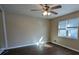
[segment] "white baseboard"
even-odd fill
[[[5,49],[5,48],[1,48],[0,51],[0,55]]]
[[[21,46],[9,47],[6,49],[13,49],[23,47],[32,45],[36,45],[36,43],[33,43],[33,44],[21,45]]]
[[[53,43],[61,46],[69,49],[74,51],[79,52],[79,50],[73,48],[63,45],[60,44],[56,42],[51,42]]]

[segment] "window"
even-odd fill
[[[60,21],[58,25],[58,36],[61,37],[65,37],[69,38],[78,39],[78,28],[79,22],[78,18],[75,18],[73,19]]]
[[[64,37],[68,36],[67,35],[66,31],[67,33],[66,27],[66,23],[68,22],[64,21],[63,21],[59,22],[58,30],[59,28],[58,32],[58,36]]]

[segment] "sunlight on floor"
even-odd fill
[[[48,47],[51,48],[52,46],[48,44],[44,44],[44,47]]]

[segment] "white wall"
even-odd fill
[[[4,37],[3,26],[3,21],[2,16],[2,12],[0,10],[0,48],[4,48],[5,46]]]
[[[13,47],[21,46],[24,45],[33,44],[39,41],[42,36],[43,38],[43,40],[46,41],[48,40],[48,23],[49,25],[48,20],[45,20],[31,17],[27,16],[20,15],[16,14],[11,14],[7,13],[6,15],[6,19],[7,33],[8,39],[7,37],[8,41],[8,48]]]
[[[3,32],[2,21],[2,16],[1,15],[2,13],[0,11],[0,49],[2,47],[2,43],[3,37]]]

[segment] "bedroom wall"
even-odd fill
[[[3,29],[2,22],[2,18],[1,14],[2,14],[0,10],[0,49],[2,47],[2,43],[3,37]]]
[[[0,9],[0,48],[4,48],[5,46],[4,36],[3,27],[3,22],[2,13]]]
[[[43,40],[41,40],[46,42],[48,39],[48,32],[49,28],[48,30],[49,22],[48,20],[47,20],[35,18],[23,15],[16,14],[6,13],[6,21],[7,31],[7,35],[8,39],[7,37],[8,41],[8,48],[22,46],[26,46],[30,44],[34,44],[39,41],[42,36],[43,38]]]
[[[67,47],[74,49],[78,51],[79,51],[79,37],[78,40],[73,40],[71,39],[58,37],[58,22],[61,20],[70,19],[75,17],[79,18],[79,11],[66,15],[53,19],[52,18],[50,22],[51,26],[51,32],[50,30],[51,34],[51,37],[50,42],[53,42],[64,46]],[[78,35],[79,35],[79,34],[78,33]]]

